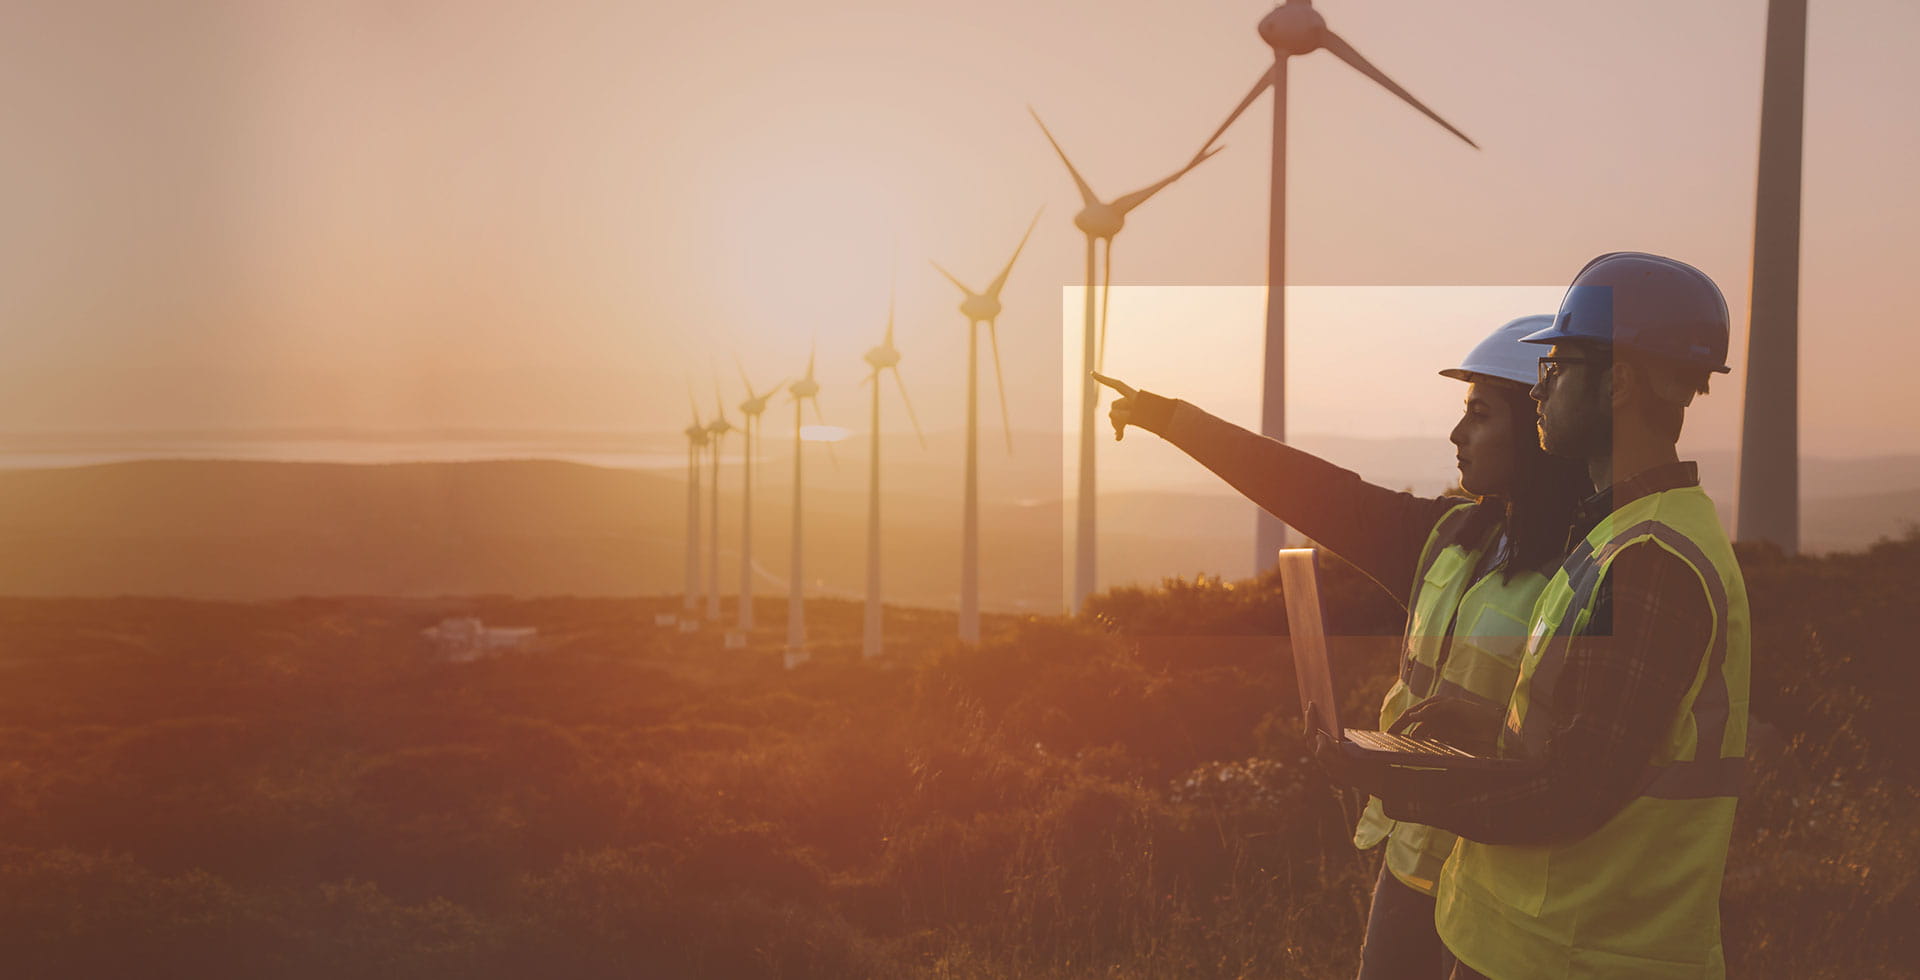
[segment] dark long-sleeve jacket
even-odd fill
[[[1427,498],[1367,483],[1359,475],[1313,455],[1218,418],[1186,402],[1166,399],[1143,392],[1139,398],[1158,400],[1135,412],[1146,426],[1222,478],[1243,496],[1360,569],[1403,604],[1408,601],[1421,552],[1440,516],[1463,501],[1457,498]]]

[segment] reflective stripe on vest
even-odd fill
[[[1566,663],[1578,620],[1590,611],[1598,588],[1612,559],[1626,546],[1652,538],[1676,552],[1700,576],[1715,615],[1713,643],[1706,661],[1700,689],[1692,704],[1696,735],[1695,759],[1651,765],[1641,781],[1641,794],[1670,799],[1690,799],[1737,795],[1744,775],[1745,756],[1723,759],[1718,756],[1730,714],[1724,666],[1727,653],[1729,604],[1725,588],[1716,568],[1694,541],[1664,523],[1644,520],[1619,533],[1596,551],[1591,541],[1583,541],[1562,567],[1578,570],[1573,599],[1543,647],[1529,685],[1531,692],[1553,692]],[[1553,719],[1542,698],[1530,697],[1526,717],[1517,734],[1530,755],[1542,755]]]
[[[1586,627],[1607,569],[1623,548],[1640,541],[1669,551],[1696,573],[1713,611],[1713,638],[1628,801],[1598,829],[1578,839],[1542,845],[1485,845],[1463,840],[1443,869],[1436,901],[1436,926],[1449,949],[1479,972],[1493,978],[1595,978],[1620,976],[1704,980],[1725,976],[1719,929],[1719,895],[1744,762],[1750,635],[1747,599],[1737,560],[1705,494],[1691,487],[1649,495],[1627,504],[1599,523],[1556,573],[1537,605],[1527,655],[1510,707],[1502,745],[1540,755],[1555,724],[1553,691],[1563,677],[1574,640]]]
[[[1510,580],[1493,573],[1471,581],[1499,527],[1497,523],[1475,540],[1463,540],[1476,504],[1461,504],[1442,516],[1429,536],[1416,567],[1398,677],[1381,704],[1379,728],[1386,729],[1412,704],[1436,693],[1504,708],[1518,671],[1527,618],[1546,579],[1536,572],[1515,573]],[[1433,895],[1441,867],[1454,847],[1454,835],[1434,827],[1390,820],[1378,799],[1371,797],[1355,829],[1355,845],[1365,850],[1386,841],[1386,866],[1401,882],[1422,893]],[[1498,636],[1478,637],[1472,632],[1492,620],[1510,622],[1514,628]],[[1481,688],[1475,691],[1453,679],[1464,678]],[[1451,634],[1451,652],[1440,662]]]

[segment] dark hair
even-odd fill
[[[1565,556],[1568,536],[1576,506],[1594,492],[1585,461],[1554,456],[1542,449],[1535,435],[1537,409],[1524,384],[1495,382],[1482,385],[1482,391],[1493,392],[1512,422],[1514,461],[1512,484],[1506,494],[1483,497],[1464,533],[1471,541],[1490,531],[1495,520],[1504,517],[1510,544],[1505,560],[1498,567],[1506,583],[1519,571],[1549,572]]]

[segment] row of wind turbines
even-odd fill
[[[1028,109],[1071,178],[1083,205],[1073,219],[1086,244],[1073,610],[1079,611],[1097,587],[1095,417],[1100,392],[1090,373],[1104,367],[1113,246],[1130,213],[1219,152],[1217,142],[1262,93],[1273,90],[1268,269],[1261,433],[1285,439],[1286,125],[1288,59],[1325,49],[1477,151],[1478,145],[1371,63],[1331,29],[1309,0],[1287,0],[1260,20],[1259,34],[1273,51],[1274,61],[1195,154],[1162,180],[1109,201],[1101,201],[1036,111]],[[1772,0],[1762,143],[1762,182],[1755,254],[1755,328],[1750,350],[1749,372],[1785,376],[1786,405],[1793,406],[1797,292],[1762,304],[1761,283],[1797,282],[1800,103],[1804,55],[1805,0]],[[964,294],[959,309],[969,324],[959,637],[970,645],[980,640],[978,472],[978,338],[984,324],[992,351],[1009,454],[1013,446],[996,337],[1002,289],[1041,216],[1038,211],[1008,261],[984,291],[975,291],[936,262],[934,267]],[[872,438],[864,656],[881,652],[880,493],[879,449],[880,374],[892,369],[910,416],[913,410],[898,369],[901,354],[894,346],[894,312],[890,301],[885,340],[866,354],[872,391]],[[787,657],[789,666],[805,659],[801,533],[801,402],[815,399],[819,390],[810,356],[807,374],[788,388],[795,411],[794,501]],[[1758,534],[1791,550],[1797,545],[1797,479],[1750,481],[1743,468],[1740,512],[1767,515],[1778,525]],[[713,446],[713,507],[717,508],[718,441],[732,430],[722,414],[702,427],[697,412],[689,429],[688,609],[696,602],[700,561],[697,551],[699,457],[703,447]],[[1793,418],[1777,412],[1760,421],[1750,398],[1742,465],[1798,473]],[[738,637],[751,627],[751,464],[759,417],[775,387],[757,395],[749,382],[745,413],[747,438]],[[1255,568],[1265,568],[1285,541],[1285,528],[1262,510],[1255,533]],[[708,568],[707,617],[719,619],[718,569]],[[1790,175],[1776,178],[1769,170],[1770,159],[1791,154]],[[717,566],[718,516],[714,515],[709,552]],[[1759,496],[1769,484],[1785,503]],[[1774,171],[1789,168],[1773,159]]]
[[[1276,52],[1276,60],[1194,155],[1168,176],[1110,201],[1101,201],[1036,111],[1028,110],[1070,175],[1083,205],[1072,219],[1086,242],[1079,464],[1077,470],[1074,606],[1077,611],[1097,588],[1095,422],[1099,390],[1090,373],[1104,365],[1114,242],[1131,212],[1222,150],[1216,143],[1265,90],[1276,89],[1274,196],[1270,280],[1284,282],[1284,59],[1325,47],[1471,145],[1471,141],[1371,65],[1326,26],[1308,0],[1290,0],[1262,21],[1261,32]],[[1010,258],[985,290],[976,291],[936,262],[934,267],[963,293],[960,311],[968,323],[967,403],[962,515],[962,548],[958,630],[961,641],[972,644],[980,640],[978,450],[979,327],[987,327],[1009,453],[1012,443],[997,341],[997,319],[1004,309],[999,296],[1042,213],[1037,212]],[[886,340],[865,356],[873,371],[873,450],[870,461],[867,598],[863,636],[863,655],[876,656],[882,648],[879,549],[879,373],[892,368],[898,381],[899,351],[893,347],[893,311],[890,306]],[[795,478],[787,658],[790,665],[805,658],[799,403],[818,395],[811,358],[807,375],[790,388],[796,410]],[[1284,438],[1284,308],[1277,288],[1269,296],[1267,342],[1268,355],[1262,431],[1276,438]],[[688,607],[693,608],[698,587],[698,458],[701,448],[732,431],[723,414],[704,426],[696,419],[689,428]],[[741,643],[751,624],[750,512],[743,516],[741,579],[738,625],[728,642]],[[747,457],[752,457],[751,431],[766,400],[754,399],[749,381],[749,401],[741,405],[749,429]],[[708,569],[707,618],[720,618],[716,569]],[[717,565],[718,520],[710,520],[710,556]],[[751,507],[751,463],[748,459],[743,500]],[[714,453],[713,508],[717,508],[718,452]],[[1270,555],[1277,544],[1256,551]]]
[[[804,600],[803,501],[805,403],[812,403],[816,420],[825,425],[817,399],[821,386],[815,377],[816,357],[810,354],[806,371],[798,380],[778,382],[763,391],[756,391],[743,366],[737,365],[748,397],[738,406],[742,416],[742,494],[740,575],[734,628],[725,634],[727,647],[745,647],[749,631],[754,628],[752,535],[753,517],[753,465],[758,456],[763,413],[784,385],[794,408],[794,458],[786,664],[790,669],[807,659]],[[690,398],[692,421],[684,431],[689,447],[685,611],[695,613],[704,595],[706,619],[717,622],[722,616],[719,582],[719,491],[721,447],[726,436],[737,429],[726,419],[724,399],[716,387],[716,413],[711,421],[701,422],[697,401]],[[871,388],[872,455],[870,464],[868,586],[863,657],[878,657],[883,647],[879,564],[881,375],[890,370],[923,448],[925,440],[898,367],[902,355],[894,345],[895,326],[891,303],[882,342],[863,355],[871,370],[863,383]],[[712,458],[707,518],[702,520],[699,486],[703,454]],[[703,522],[709,533],[704,594],[701,585],[702,556],[698,538]],[[690,616],[674,617],[683,631],[697,631],[700,621]]]

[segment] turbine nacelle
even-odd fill
[[[696,424],[690,426],[683,431],[693,446],[698,447],[704,446],[708,440],[708,429],[704,426]]]
[[[871,349],[863,355],[863,359],[877,371],[893,367],[899,363],[901,359],[900,353],[888,343]]]
[[[706,431],[712,436],[716,438],[722,437],[734,428],[729,422],[724,419],[718,419],[708,424]]]
[[[1122,212],[1111,204],[1096,203],[1083,208],[1073,219],[1074,225],[1088,236],[1098,239],[1111,239],[1123,228],[1125,217]]]
[[[1285,4],[1274,8],[1259,22],[1258,31],[1263,40],[1275,49],[1277,55],[1305,55],[1323,47],[1326,30],[1326,20],[1312,7],[1311,0],[1288,0]]]
[[[998,299],[991,296],[976,294],[969,294],[958,307],[959,311],[972,322],[993,321],[1002,311],[1003,307]]]
[[[788,386],[789,393],[794,401],[814,398],[821,389],[814,376],[815,371],[816,353],[810,352],[806,373],[799,379]]]
[[[764,412],[771,398],[785,383],[784,379],[769,388],[766,392],[757,394],[753,385],[737,355],[735,360],[743,385],[746,389],[748,398],[739,405],[740,410],[751,420]]]
[[[765,412],[773,397],[785,384],[784,380],[770,387],[764,393],[756,394],[750,383],[747,387],[749,397],[739,405],[739,409],[750,419],[756,418]]]

